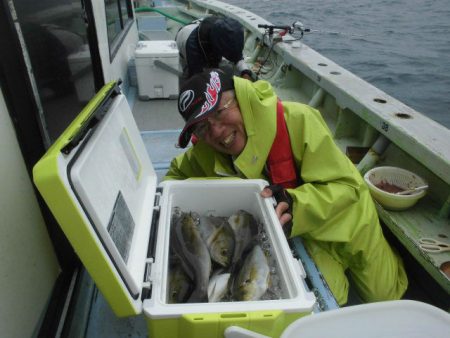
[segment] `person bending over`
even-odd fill
[[[180,60],[183,70],[183,78],[187,79],[196,74],[210,68],[218,68],[223,58],[229,61],[235,68],[238,75],[251,80],[255,78],[254,74],[243,60],[244,34],[243,26],[233,18],[214,16],[210,16],[200,20],[198,20],[180,29],[175,39],[180,53]]]

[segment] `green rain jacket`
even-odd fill
[[[407,282],[401,261],[392,251],[383,236],[376,211],[368,189],[356,168],[336,145],[329,130],[318,111],[306,105],[293,102],[283,102],[284,114],[297,169],[303,183],[297,188],[287,190],[293,200],[293,224],[291,237],[302,236],[305,244],[328,283],[331,289],[340,303],[346,303],[348,286],[344,271],[349,268],[363,298],[368,301],[400,298],[406,288]],[[265,168],[266,161],[276,134],[276,111],[277,97],[270,84],[265,81],[252,82],[235,77],[234,81],[236,95],[243,118],[248,139],[246,146],[240,155],[232,161],[231,157],[216,151],[201,141],[173,160],[165,179],[183,179],[195,177],[215,177],[234,176],[251,179],[260,178],[267,179]],[[386,263],[389,271],[380,271]],[[337,274],[341,274],[334,283],[333,280]],[[378,277],[385,281],[374,282]]]

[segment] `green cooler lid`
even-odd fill
[[[152,260],[150,232],[157,181],[156,175],[125,97],[121,92],[117,82],[111,82],[101,89],[35,166],[33,170],[33,178],[37,187],[77,254],[114,311],[119,316],[135,315],[142,311],[141,293],[143,288],[146,262]]]

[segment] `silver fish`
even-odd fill
[[[246,257],[239,271],[232,281],[231,290],[233,300],[244,301],[251,301],[260,299],[268,289],[270,281],[270,268],[266,257],[262,249],[259,245],[255,245],[248,255]]]
[[[173,251],[178,257],[184,270],[194,282],[194,289],[187,302],[200,302],[207,301],[207,291],[209,279],[211,271],[211,259],[208,249],[201,236],[195,220],[190,213],[184,213],[179,217],[174,219],[173,225],[171,231],[171,242],[173,247]]]
[[[200,218],[199,227],[200,233],[208,248],[210,253],[211,259],[223,267],[228,267],[231,263],[234,252],[235,244],[234,233],[226,218],[222,217],[206,216]]]
[[[228,291],[228,285],[231,274],[229,273],[224,273],[222,269],[219,269],[214,272],[210,279],[208,287],[208,302],[220,302],[224,298]]]
[[[185,272],[183,268],[179,264],[175,264],[170,267],[169,272],[169,278],[168,301],[170,303],[182,303],[186,302],[192,290],[193,286],[192,282]]]
[[[249,245],[252,244],[255,239],[258,232],[258,225],[256,220],[251,214],[244,210],[238,210],[237,212],[229,217],[228,221],[234,233],[235,243],[235,247],[232,262],[234,265],[241,258],[244,252]]]

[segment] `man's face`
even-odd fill
[[[243,120],[238,103],[232,91],[228,91],[223,93],[220,101],[218,110],[204,121],[198,123],[194,129],[194,134],[217,151],[231,155],[239,155],[246,145],[247,137]]]

